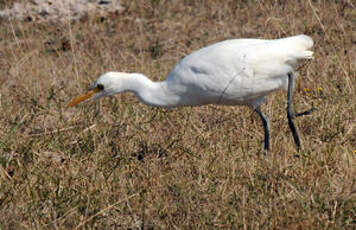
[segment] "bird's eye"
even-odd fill
[[[99,90],[104,90],[104,86],[102,84],[98,84],[97,87]]]

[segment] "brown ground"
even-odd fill
[[[40,24],[3,19],[0,23],[0,222],[0,229],[70,229],[75,228],[96,229],[199,229],[233,228],[250,229],[355,229],[356,203],[356,121],[356,51],[355,4],[350,1],[240,1],[177,1],[135,1],[121,1],[126,10],[121,14],[112,14],[106,17],[91,15],[77,22]],[[310,35],[315,41],[315,59],[301,70],[295,94],[296,110],[302,110],[314,105],[318,110],[311,115],[298,118],[297,123],[303,142],[304,149],[297,154],[286,120],[286,93],[282,92],[272,94],[263,109],[270,116],[272,149],[268,156],[258,155],[262,148],[263,130],[257,115],[245,107],[208,106],[167,111],[142,105],[130,93],[81,105],[66,111],[65,106],[71,98],[83,92],[88,85],[102,73],[111,70],[144,73],[156,80],[163,79],[176,62],[192,51],[212,43],[230,38],[247,37],[274,38],[303,33]]]

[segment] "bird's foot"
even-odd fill
[[[303,112],[302,112],[295,114],[295,117],[304,116],[304,115],[308,115],[315,111],[316,109],[317,108],[313,107],[309,109]]]
[[[260,150],[256,153],[260,156],[267,156],[269,151],[269,149],[264,148]]]
[[[268,152],[268,149],[264,149],[264,156],[267,156]]]

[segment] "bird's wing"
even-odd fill
[[[236,97],[243,97],[246,93],[243,88],[247,89],[252,88],[244,80],[253,77],[253,71],[248,67],[244,61],[245,57],[245,53],[239,51],[248,44],[264,43],[264,40],[254,39],[237,39],[224,41],[204,48],[193,53],[181,60],[173,69],[166,80],[168,90],[173,92],[177,95],[182,95],[183,98],[190,98],[190,102],[194,104],[215,103],[220,100],[224,93],[229,91],[230,89],[234,89]],[[196,102],[191,101],[196,100]]]

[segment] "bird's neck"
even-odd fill
[[[129,73],[124,78],[120,77],[121,78],[120,82],[121,86],[127,90],[124,91],[129,91],[134,93],[139,99],[142,103],[152,106],[165,107],[171,107],[170,96],[166,89],[166,81],[155,82],[151,80],[143,74],[135,73]]]

